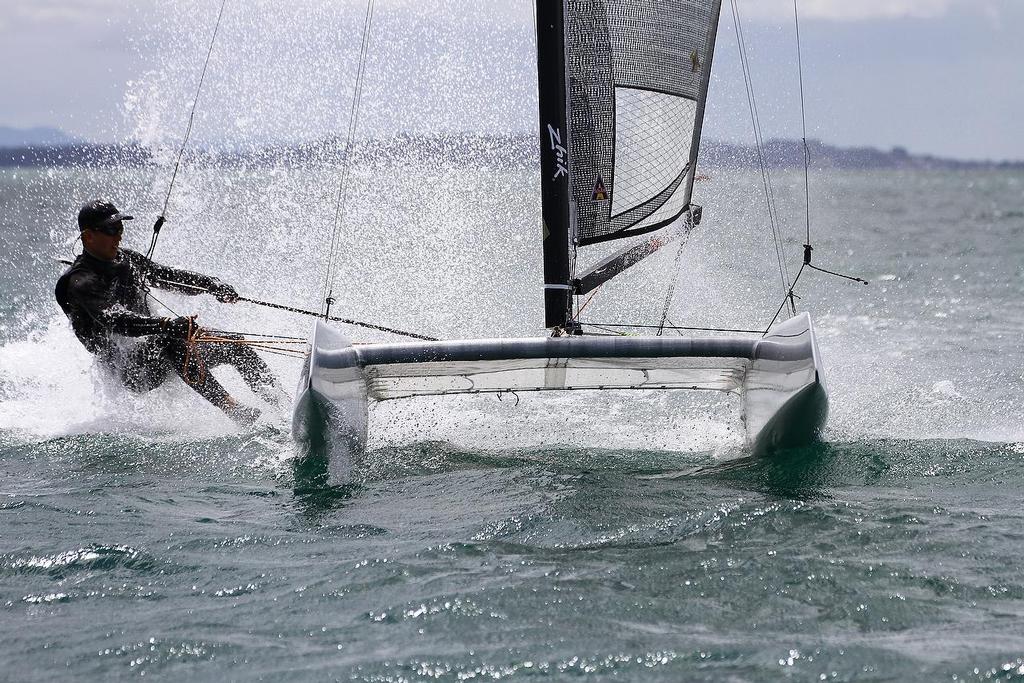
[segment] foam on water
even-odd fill
[[[868,289],[811,273],[800,282],[801,303],[816,319],[833,402],[827,438],[843,441],[880,437],[1024,440],[1019,408],[1023,401],[1019,302],[1024,282],[1019,273],[1020,186],[1012,175],[974,175],[969,180],[985,202],[981,208],[955,201],[965,180],[954,174],[925,176],[824,173],[814,175],[815,262],[864,275],[876,282]],[[189,159],[179,175],[157,256],[167,263],[217,274],[250,296],[318,309],[339,177],[338,140],[312,150],[301,164],[265,153],[268,140],[314,141],[345,131],[361,25],[357,4],[307,0],[286,6],[268,2],[229,8],[196,115],[194,144],[216,144],[252,155],[230,166]],[[147,396],[110,398],[49,297],[57,269],[46,261],[73,248],[72,213],[84,197],[106,194],[139,216],[125,242],[144,249],[150,220],[159,212],[209,36],[194,27],[213,25],[209,2],[178,2],[134,19],[133,47],[152,70],[128,86],[124,110],[129,136],[152,152],[155,164],[148,167],[3,171],[4,230],[17,237],[0,285],[5,292],[29,292],[12,306],[0,340],[0,428],[38,437],[93,431],[211,437],[232,432],[229,423],[175,380]],[[451,338],[541,334],[539,208],[535,158],[499,144],[454,154],[462,139],[425,151],[415,145],[360,157],[352,170],[337,276],[336,310],[353,317]],[[496,130],[531,130],[536,97],[528,69],[495,69],[494,64],[533,60],[531,28],[526,11],[394,3],[375,19],[360,136],[458,130],[468,120]],[[438,438],[465,446],[552,443],[629,447],[639,442],[674,451],[732,451],[738,439],[737,402],[684,395],[522,396],[518,406],[484,397],[417,401],[375,407],[371,435],[379,447]],[[674,274],[674,253],[660,254],[605,287],[587,311],[591,320],[631,322],[657,320],[670,278],[679,279],[669,318],[679,324],[744,327],[763,325],[780,300],[755,174],[713,170],[712,179],[696,186],[706,221],[689,237]],[[219,327],[305,336],[309,321],[255,307],[161,294],[161,301]],[[776,191],[793,262],[799,257],[800,174],[778,173]],[[964,249],[961,226],[967,223],[1005,247]],[[289,390],[298,374],[296,361],[269,359]],[[355,329],[356,342],[389,339]],[[875,207],[870,226],[863,223],[865,206]],[[885,204],[876,203],[880,185],[888,192]],[[232,372],[224,380],[244,394]]]
[[[479,396],[414,399],[372,405],[370,426],[371,448],[383,448],[424,441],[445,441],[458,448],[493,450],[558,445],[586,448],[644,448],[669,451],[734,452],[743,444],[735,399],[687,395],[683,392],[642,394],[629,392],[593,393],[565,395]],[[62,317],[52,319],[46,328],[24,340],[0,345],[0,429],[30,440],[87,434],[112,434],[166,441],[211,439],[237,433],[237,428],[218,410],[206,403],[175,377],[153,392],[137,396],[123,389],[96,366]],[[257,401],[232,370],[218,368],[216,375],[234,395],[251,404]],[[287,414],[269,414],[267,419],[286,429]],[[270,411],[270,407],[258,402],[259,408]],[[585,411],[585,418],[573,417]]]
[[[844,441],[877,438],[962,438],[1014,442],[1024,439],[1019,413],[1024,391],[1012,317],[985,321],[985,306],[1003,306],[992,290],[1013,302],[1022,283],[1009,262],[988,275],[991,283],[923,277],[915,271],[864,288],[820,277],[808,279],[804,299],[816,321],[833,403],[826,439]],[[494,199],[509,177],[523,185],[532,184],[530,163],[512,157],[489,167],[403,158],[362,168],[353,181],[364,198],[351,209],[362,238],[346,237],[336,308],[348,316],[447,337],[540,334],[539,246],[522,234],[535,220],[535,197],[511,207]],[[231,424],[175,380],[153,394],[94,400],[99,385],[89,359],[49,297],[58,270],[46,257],[68,253],[67,230],[23,234],[24,218],[10,228],[25,236],[11,262],[38,261],[31,269],[13,267],[4,275],[7,291],[28,292],[6,322],[0,352],[0,427],[37,437],[93,431],[139,432],[183,439],[229,434]],[[738,402],[679,393],[524,395],[519,400],[471,397],[387,403],[374,408],[370,436],[380,447],[420,440],[448,440],[463,447],[542,444],[630,447],[640,442],[673,451],[732,451],[739,437]],[[186,167],[179,182],[187,210],[167,229],[160,248],[165,262],[219,275],[250,296],[316,308],[323,251],[294,215],[320,200],[329,173],[272,166],[248,170]],[[706,223],[693,234],[684,249],[671,319],[679,324],[745,326],[760,320],[776,299],[762,281],[771,270],[742,265],[758,256],[761,236],[748,230],[749,208],[737,199],[747,176],[719,174],[718,193],[707,196]],[[592,305],[593,320],[656,319],[675,255],[664,253],[605,288]],[[177,312],[198,312],[202,321],[217,327],[304,336],[309,320],[245,305],[222,306],[208,298],[156,293]],[[22,214],[44,214],[43,224],[66,224],[67,195],[102,184],[101,171],[58,170],[9,180],[6,203],[41,197],[47,208],[19,205]],[[878,257],[853,236],[836,236],[827,227],[834,219],[823,208],[823,241],[861,245],[848,259],[859,272],[895,273],[902,256]],[[118,170],[110,175],[132,197],[143,199],[151,170]],[[295,384],[299,362],[271,356],[269,361],[289,391]],[[836,194],[865,183],[860,177],[838,174],[821,179]],[[139,220],[127,244],[142,249],[146,224]],[[231,370],[220,373],[231,390],[250,398]],[[358,342],[391,339],[385,335],[347,329]],[[417,195],[424,179],[439,192],[424,203]],[[950,317],[921,314],[936,306]],[[445,211],[450,197],[458,211]]]
[[[159,440],[206,439],[237,433],[237,428],[223,413],[199,398],[180,381],[169,381],[156,390],[138,396],[127,391],[100,369],[74,336],[64,318],[54,318],[44,330],[22,341],[10,342],[0,347],[0,430],[19,434],[30,440],[87,434],[118,434]],[[232,393],[251,403],[257,398],[245,389],[239,378],[218,370],[215,371]],[[285,416],[273,413],[269,405],[259,404],[266,412],[263,419],[281,423]]]

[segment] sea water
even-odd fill
[[[349,485],[326,488],[292,449],[287,411],[261,404],[229,368],[214,371],[234,395],[264,412],[255,430],[240,430],[176,379],[141,397],[110,386],[71,332],[51,295],[61,264],[80,250],[73,216],[84,200],[103,195],[134,215],[124,245],[144,251],[163,203],[217,9],[205,1],[127,7],[126,56],[141,75],[126,86],[123,131],[103,123],[108,138],[137,140],[152,153],[154,164],[0,169],[0,680],[331,680],[379,681],[520,679],[926,681],[1024,679],[1024,420],[1024,173],[1008,171],[812,171],[810,212],[815,264],[870,280],[868,286],[805,270],[796,288],[797,308],[815,319],[831,397],[831,417],[820,445],[770,458],[746,458],[737,397],[675,392],[429,398],[373,405],[368,453]],[[326,273],[344,139],[316,142],[347,129],[363,14],[361,5],[307,1],[229,4],[196,114],[196,149],[213,140],[243,154],[230,160],[185,156],[155,255],[162,262],[219,276],[250,298],[318,311],[332,282],[337,315],[444,338],[543,335],[538,160],[510,138],[466,138],[360,156],[349,177],[334,272]],[[525,6],[444,2],[385,4],[375,14],[359,131],[361,138],[449,130],[533,130],[536,111],[531,14]],[[747,328],[767,326],[784,295],[757,173],[702,161],[695,196],[705,219],[679,250],[670,246],[602,288],[583,315],[595,323],[658,323],[666,304],[676,326]],[[154,291],[156,315],[198,314],[200,323],[218,329],[306,338],[312,320],[276,310]],[[788,276],[797,274],[805,235],[802,172],[774,174]],[[707,119],[709,128],[748,105],[726,25],[720,38]],[[759,83],[768,131],[796,85]],[[298,379],[298,360],[272,354],[266,358],[289,391]],[[311,143],[302,156],[267,153],[268,141]],[[353,341],[395,341],[392,335],[346,326]],[[614,247],[582,251],[580,269]]]
[[[817,325],[833,409],[821,445],[767,459],[745,457],[736,398],[672,392],[434,398],[376,405],[371,411],[369,451],[350,485],[326,488],[307,477],[287,435],[288,415],[257,402],[231,370],[216,372],[234,393],[265,412],[254,431],[241,431],[176,380],[143,397],[107,385],[52,300],[60,259],[76,252],[74,213],[84,198],[102,194],[136,215],[124,244],[145,249],[166,168],[93,167],[7,168],[0,175],[0,438],[0,679],[49,680],[155,677],[174,680],[331,679],[377,681],[560,678],[647,680],[1006,680],[1024,678],[1024,512],[1024,370],[1024,175],[1012,172],[817,172],[813,178],[811,214],[815,264],[868,279],[869,286],[806,271],[795,290]],[[334,311],[344,316],[447,338],[542,334],[536,160],[496,153],[486,163],[412,155],[365,165],[354,172],[349,214],[341,233]],[[253,298],[318,309],[323,292],[335,168],[204,163],[189,166],[179,180],[182,196],[156,250],[162,262],[217,275]],[[659,318],[670,281],[676,284],[669,317],[677,326],[765,326],[783,298],[779,274],[753,172],[713,168],[695,190],[705,218],[678,253],[671,247],[604,287],[585,313],[592,322],[649,323]],[[200,322],[223,329],[306,337],[310,319],[257,307],[156,292],[155,313],[198,313]],[[802,173],[775,176],[791,277],[802,254]],[[300,369],[292,358],[267,357],[289,390]],[[381,333],[345,327],[355,341],[395,339]]]

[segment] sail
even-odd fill
[[[566,0],[565,29],[566,50],[569,181],[574,204],[576,244],[584,245],[656,230],[680,217],[689,207],[721,0]]]
[[[569,308],[573,293],[575,247],[627,237],[657,230],[680,218],[689,209],[721,0],[537,0],[537,27],[546,327],[560,327],[571,317]]]

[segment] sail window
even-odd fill
[[[611,212],[612,218],[652,200],[683,174],[688,164],[697,109],[696,101],[685,97],[647,90],[625,87],[615,87],[615,149]]]

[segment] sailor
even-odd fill
[[[256,409],[239,404],[208,371],[217,365],[233,365],[253,391],[275,404],[280,396],[280,388],[266,363],[248,346],[228,343],[207,344],[192,342],[196,331],[195,316],[164,318],[152,316],[147,301],[147,292],[150,285],[189,295],[208,292],[224,303],[235,303],[239,296],[232,286],[210,276],[160,265],[139,253],[119,246],[125,222],[134,218],[122,213],[109,201],[98,199],[85,203],[77,215],[84,250],[56,283],[55,296],[81,343],[129,390],[140,393],[154,389],[175,373],[207,400],[240,424],[251,425],[261,413]]]

